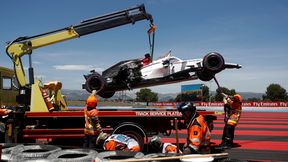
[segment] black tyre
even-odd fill
[[[207,54],[206,54],[203,59],[203,65],[204,69],[205,69],[214,73],[221,72],[219,71],[223,70],[225,63],[224,59],[221,54],[220,54],[216,52],[212,52]]]
[[[214,73],[211,72],[206,70],[202,70],[204,71],[200,71],[196,72],[197,77],[202,81],[209,81],[214,78]]]
[[[96,157],[98,153],[94,150],[88,149],[68,149],[66,150],[62,150],[55,153],[51,154],[47,157],[48,160],[60,162],[89,162],[93,161]]]
[[[115,93],[115,91],[109,92],[103,92],[103,91],[100,93],[98,93],[99,96],[103,98],[111,98]]]
[[[85,87],[85,88],[90,94],[93,90],[97,90],[98,93],[102,93],[100,92],[104,89],[105,83],[105,82],[103,78],[99,73],[95,72],[91,74],[86,78]]]
[[[61,148],[56,146],[50,145],[28,145],[26,146],[18,147],[12,150],[11,153],[12,160],[20,161],[23,160],[31,160],[47,158],[50,154],[54,153],[61,150]]]

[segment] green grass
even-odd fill
[[[100,106],[126,106],[141,107],[145,107],[145,106],[132,102],[120,102],[116,101],[118,102],[114,101],[116,102],[112,101],[99,101],[98,104]],[[86,104],[86,101],[74,101],[71,100],[67,101],[68,106],[83,106],[83,108]]]

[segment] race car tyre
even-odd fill
[[[140,159],[144,157],[144,154],[142,152],[138,152],[122,151],[104,151],[106,152],[102,152],[98,154],[95,160],[96,162],[101,161],[101,162],[115,159],[121,160],[119,159]]]
[[[54,153],[61,150],[61,148],[57,146],[49,145],[26,145],[28,146],[24,146],[18,147],[16,148],[11,151],[11,156],[12,160],[20,160],[18,161],[25,160],[31,160],[47,158],[51,153]]]
[[[103,90],[105,83],[104,79],[103,78],[99,73],[95,72],[93,72],[93,73],[89,75],[86,79],[85,85],[85,89],[90,93],[94,90],[97,90],[97,93],[101,93],[102,89]]]
[[[214,74],[213,73],[206,70],[202,70],[204,71],[200,71],[196,72],[197,77],[202,81],[209,81],[214,78]]]
[[[90,149],[68,149],[66,150],[61,150],[55,153],[51,154],[47,157],[48,160],[60,162],[89,162],[93,161],[96,157],[98,153],[97,151]]]
[[[7,161],[11,159],[11,152],[12,150],[18,148],[18,147],[22,147],[25,145],[21,144],[5,143],[1,143],[0,145],[2,145],[2,149],[1,160],[3,161]]]
[[[105,92],[101,91],[103,92],[98,93],[99,96],[103,98],[111,98],[115,93],[115,91],[109,92]]]
[[[220,54],[216,52],[213,52],[206,54],[203,59],[203,65],[204,69],[212,72],[215,73],[219,72],[224,69],[225,63],[224,59],[221,54]]]

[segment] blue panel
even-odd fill
[[[191,84],[189,85],[181,85],[181,92],[183,93],[184,92],[197,91],[201,91],[203,86],[203,84]]]

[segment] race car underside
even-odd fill
[[[186,66],[186,68],[182,70],[176,71],[169,75],[163,75],[163,77],[153,77],[146,79],[142,76],[141,68],[144,68],[139,64],[139,60],[130,60],[122,61],[109,68],[102,73],[101,75],[93,70],[90,74],[84,76],[86,80],[85,84],[82,85],[82,88],[87,90],[88,92],[92,92],[92,90],[97,90],[98,95],[104,98],[109,98],[113,96],[116,91],[128,90],[167,84],[170,84],[184,81],[200,79],[202,81],[209,81],[214,78],[214,75],[227,68],[236,68],[238,69],[242,67],[237,64],[226,64],[223,57],[219,53],[211,52],[213,53],[206,54],[202,60],[202,62],[197,62],[197,64]]]

